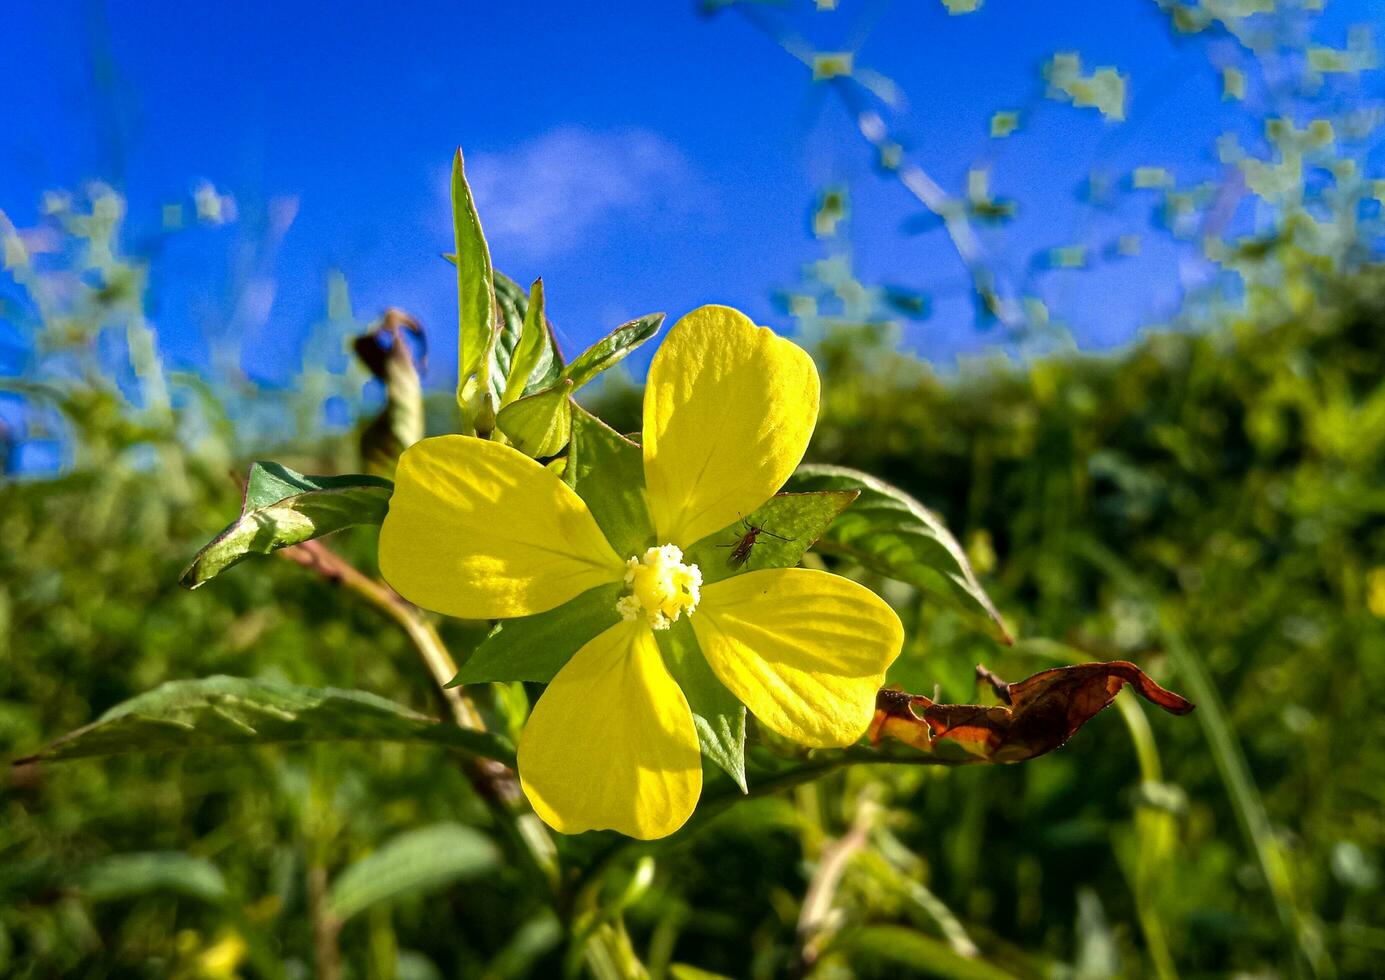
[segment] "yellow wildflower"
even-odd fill
[[[693,311],[674,326],[651,364],[645,396],[642,443],[646,496],[658,543],[637,556],[616,554],[582,499],[547,468],[508,446],[467,436],[444,436],[420,441],[402,455],[379,547],[382,574],[403,596],[424,607],[466,619],[499,619],[544,613],[597,586],[624,583],[617,607],[622,620],[585,643],[552,679],[522,733],[518,753],[521,784],[540,818],[562,833],[609,828],[644,840],[670,835],[693,813],[702,785],[699,743],[688,701],[665,665],[653,633],[686,616],[713,672],[766,728],[811,747],[851,745],[867,730],[885,671],[901,649],[903,627],[890,607],[862,585],[826,572],[797,568],[752,570],[705,586],[698,566],[683,561],[693,544],[734,524],[774,495],[801,461],[816,423],[820,381],[807,353],[730,308],[710,306]]]

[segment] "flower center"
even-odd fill
[[[628,558],[624,580],[627,592],[617,601],[617,608],[623,620],[632,621],[643,615],[654,630],[668,629],[685,611],[691,615],[700,600],[701,572],[697,565],[684,563],[682,551],[672,543],[647,549],[643,556]]]

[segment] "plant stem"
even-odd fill
[[[317,862],[308,869],[306,884],[313,931],[317,980],[338,980],[341,976],[340,949],[338,941],[342,923],[330,910],[327,899],[328,889],[328,877],[326,868]]]
[[[863,800],[858,807],[850,829],[841,837],[825,845],[810,881],[801,907],[796,929],[799,942],[799,954],[794,975],[805,976],[809,974],[833,932],[830,912],[849,860],[867,844],[871,827],[877,813],[877,806],[871,800]]]

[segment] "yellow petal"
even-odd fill
[[[646,387],[643,421],[643,458],[649,503],[659,542],[686,547],[748,515],[781,487],[804,456],[817,418],[820,380],[807,352],[730,308],[708,305],[691,312],[674,325],[652,362]]]
[[[749,572],[703,587],[701,603],[691,618],[702,652],[721,681],[769,730],[812,747],[847,746],[863,736],[872,718],[878,689],[902,646],[903,628],[895,612],[870,590],[843,577],[809,569],[769,569]]]
[[[583,501],[552,472],[512,448],[472,437],[452,435],[422,440],[401,454],[395,477],[395,488],[379,539],[380,574],[404,597],[425,608],[460,618],[483,619],[523,616],[549,610],[593,587],[621,579],[624,562],[612,550]]]
[[[641,622],[625,622],[609,628],[582,647],[556,676],[538,702],[520,737],[517,766],[523,788],[538,815],[555,830],[570,834],[597,829],[612,829],[639,839],[659,839],[677,830],[693,812],[702,787],[700,752],[692,715],[685,697],[665,668],[650,628]]]

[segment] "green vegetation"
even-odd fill
[[[1239,317],[1210,332],[1155,333],[1121,356],[1054,356],[1027,366],[975,365],[943,380],[862,325],[829,329],[818,346],[827,394],[814,456],[877,474],[936,509],[962,540],[1018,644],[1000,646],[980,614],[862,571],[897,604],[912,637],[892,679],[907,689],[974,701],[976,661],[1011,679],[1072,660],[1131,659],[1200,703],[1190,720],[1148,714],[1128,694],[1058,752],[1018,767],[853,767],[727,808],[705,798],[698,827],[649,860],[638,847],[599,856],[580,840],[565,845],[598,891],[585,931],[613,924],[655,976],[679,962],[734,976],[850,966],[857,975],[1193,975],[1269,969],[1367,974],[1385,941],[1378,914],[1385,756],[1374,713],[1385,692],[1385,540],[1381,535],[1384,384],[1385,274],[1369,270],[1317,279],[1313,309],[1287,316]],[[519,975],[558,968],[571,956],[563,924],[459,757],[440,745],[327,742],[246,750],[208,749],[16,768],[0,796],[0,960],[7,975],[292,976],[318,969],[327,929],[351,976]],[[45,387],[70,427],[76,458],[61,478],[6,480],[0,514],[3,660],[0,753],[16,758],[162,682],[225,673],[271,685],[364,689],[434,717],[449,712],[396,618],[297,563],[271,558],[229,570],[193,594],[178,584],[190,556],[240,509],[231,463],[248,456],[222,409],[189,378],[168,381],[170,412],[122,393],[110,371],[93,368]],[[266,449],[307,472],[352,471],[359,438],[310,427]],[[97,285],[46,323],[129,324],[134,305]],[[373,562],[373,528],[347,528],[331,547],[365,569]],[[632,398],[610,386],[591,404],[618,428],[633,428]],[[519,689],[496,684],[482,706],[498,729]],[[444,640],[462,650],[479,638],[462,624],[439,622]],[[62,357],[81,358],[93,335],[68,331]]]
[[[399,451],[431,432],[489,433],[536,458],[561,457],[576,487],[605,466],[638,476],[639,391],[590,381],[660,329],[659,314],[632,321],[565,363],[545,319],[542,282],[525,291],[493,267],[457,155],[453,177],[461,375],[457,394],[424,394],[412,352],[423,328],[398,309],[362,323],[336,280],[298,376],[283,390],[260,390],[226,368],[236,352],[216,350],[206,378],[167,372],[144,312],[147,267],[121,252],[122,201],[105,188],[44,202],[59,247],[35,256],[0,213],[4,263],[19,292],[5,307],[28,359],[21,377],[2,379],[64,455],[59,475],[0,475],[0,756],[9,762],[0,778],[0,976],[427,978],[461,976],[839,977],[1372,976],[1384,951],[1385,752],[1378,712],[1385,698],[1385,269],[1377,266],[1381,187],[1367,166],[1378,117],[1317,98],[1325,79],[1367,67],[1364,48],[1305,48],[1287,77],[1262,78],[1265,34],[1250,5],[1159,3],[1177,33],[1222,32],[1238,46],[1221,83],[1263,126],[1264,142],[1221,144],[1222,181],[1187,185],[1156,165],[1129,174],[1123,190],[1154,195],[1156,221],[1212,272],[1170,325],[1111,355],[1056,353],[968,363],[944,376],[901,351],[891,317],[927,318],[928,295],[856,282],[843,232],[851,212],[846,189],[824,190],[812,226],[829,253],[785,299],[823,374],[822,416],[809,458],[788,486],[834,497],[776,498],[704,547],[734,549],[750,527],[793,532],[755,545],[751,568],[805,562],[862,580],[899,611],[908,639],[888,681],[943,702],[995,703],[975,665],[1013,680],[1059,665],[1128,659],[1199,706],[1184,720],[1153,711],[1127,692],[1058,751],[1021,765],[926,765],[894,744],[809,754],[750,726],[746,752],[731,704],[700,806],[683,831],[648,845],[601,833],[559,839],[528,812],[508,764],[531,703],[571,651],[574,617],[609,621],[612,599],[490,626],[423,614],[376,580],[376,540]],[[1017,213],[978,167],[951,197],[918,166],[870,99],[890,86],[849,52],[806,52],[780,23],[743,3],[713,3],[748,16],[843,100],[882,173],[911,192],[961,261],[981,324],[1043,351],[1066,343],[1040,296],[1040,281],[1137,253],[1140,239],[1053,244],[1017,283],[992,270],[981,238]],[[1130,81],[1120,69],[1059,52],[1045,67],[1039,97],[1114,123],[1125,116]],[[1036,105],[997,109],[991,135],[1017,143]],[[609,493],[597,518],[618,527],[641,499]],[[1105,206],[1114,178],[1092,174],[1092,205]],[[1252,230],[1231,219],[1243,197],[1256,203]],[[1282,98],[1288,119],[1254,103],[1257,92]]]

